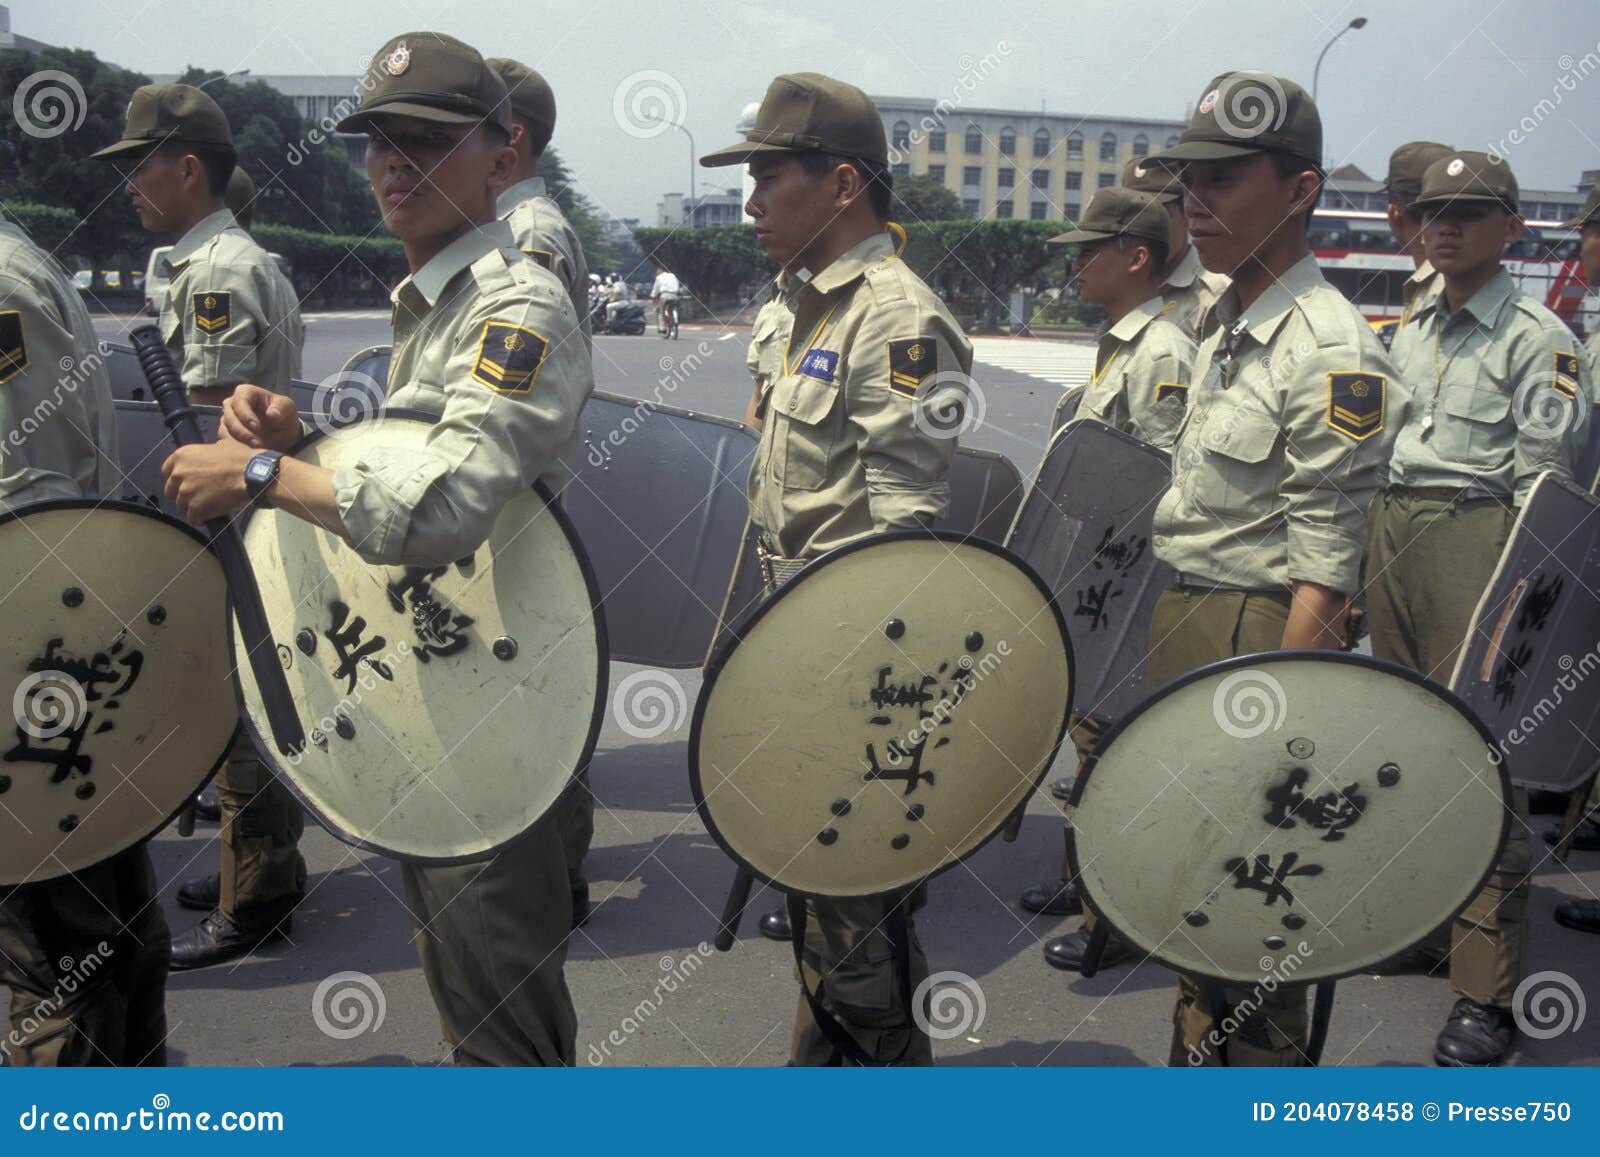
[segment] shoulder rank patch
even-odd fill
[[[908,397],[914,397],[920,384],[937,371],[937,344],[931,336],[921,336],[914,338],[888,342],[890,377],[889,387],[892,391]]]
[[[205,334],[214,334],[225,330],[230,324],[231,296],[229,292],[217,291],[207,291],[194,294],[192,299],[196,326]]]
[[[1157,382],[1155,390],[1155,398],[1158,403],[1169,398],[1176,398],[1182,403],[1186,403],[1188,387],[1186,384],[1166,382]]]
[[[0,384],[5,382],[28,367],[28,357],[22,316],[19,310],[0,311]]]
[[[501,393],[525,393],[530,390],[542,365],[547,349],[547,341],[530,329],[502,322],[486,322],[472,373],[474,379]]]
[[[1556,352],[1554,356],[1554,373],[1552,384],[1556,391],[1570,400],[1576,400],[1580,382],[1579,358],[1574,353]]]
[[[798,368],[798,372],[825,382],[833,383],[839,356],[838,352],[817,348],[813,348],[805,354]]]
[[[534,261],[548,270],[553,269],[553,253],[547,250],[539,249],[524,249],[523,252]]]
[[[1326,421],[1331,428],[1357,441],[1365,439],[1383,430],[1386,398],[1386,377],[1380,374],[1363,372],[1332,372],[1327,375],[1329,386],[1329,400]]]

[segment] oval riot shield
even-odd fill
[[[790,892],[836,897],[873,895],[916,883],[970,855],[999,829],[1048,768],[1066,730],[1072,687],[1072,657],[1065,625],[1048,589],[1026,565],[997,545],[944,532],[907,532],[872,536],[815,560],[769,599],[711,660],[697,701],[690,741],[691,785],[700,815],[723,849],[752,873]]]
[[[1507,831],[1511,785],[1483,724],[1449,691],[1400,666],[1349,653],[1291,651],[1240,656],[1200,668],[1157,690],[1107,734],[1078,776],[1069,844],[1072,869],[1092,906],[1135,946],[1171,967],[1213,980],[1250,984],[1270,975],[1300,983],[1330,980],[1366,969],[1403,952],[1458,913],[1480,888],[1497,859]]]
[[[592,755],[604,704],[606,644],[598,591],[587,560],[564,515],[537,486],[505,504],[486,543],[470,556],[435,568],[370,566],[336,536],[279,511],[259,510],[248,521],[243,538],[309,743],[301,753],[285,758],[270,741],[261,696],[234,633],[248,726],[260,754],[334,835],[348,843],[412,861],[441,864],[483,859],[543,818]],[[333,470],[378,447],[423,446],[430,426],[425,420],[392,414],[382,419],[310,439],[295,452],[299,459]]]
[[[237,710],[226,638],[227,588],[222,569],[199,533],[160,511],[111,501],[55,499],[0,516],[0,558],[10,592],[0,633],[0,661],[13,718],[0,755],[0,886],[47,879],[90,867],[154,834],[168,821],[222,761],[236,727]]]

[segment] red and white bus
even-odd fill
[[[1415,267],[1410,256],[1399,252],[1385,213],[1376,211],[1320,209],[1314,215],[1309,238],[1325,276],[1370,319],[1398,318],[1403,308],[1402,286]],[[1556,221],[1530,220],[1523,238],[1508,248],[1504,264],[1523,291],[1543,302],[1571,325],[1578,319],[1588,288],[1578,258],[1580,234]]]

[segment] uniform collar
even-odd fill
[[[1254,339],[1262,345],[1269,343],[1278,329],[1296,305],[1296,299],[1306,292],[1326,283],[1314,254],[1308,253],[1288,269],[1276,277],[1263,293],[1241,314],[1238,310],[1237,290],[1230,286],[1219,302],[1217,314],[1230,329],[1241,323]]]
[[[522,203],[535,198],[547,197],[546,184],[542,177],[533,177],[515,183],[503,191],[497,198],[496,209],[498,215],[504,217]]]
[[[237,223],[231,211],[224,207],[207,216],[193,226],[174,244],[165,259],[176,270],[184,266],[204,245],[230,228],[238,228]]]
[[[1186,289],[1199,278],[1204,268],[1191,244],[1166,279],[1163,287],[1170,287],[1176,289]]]
[[[1120,342],[1125,343],[1132,341],[1156,318],[1164,312],[1165,304],[1161,297],[1157,295],[1137,305],[1115,323],[1102,332],[1102,337],[1108,336]]]
[[[1470,314],[1476,324],[1485,328],[1491,328],[1496,324],[1502,310],[1515,292],[1516,286],[1510,275],[1502,266],[1458,311],[1449,310],[1447,299],[1443,288],[1433,302],[1432,307],[1445,322],[1458,313]]]
[[[896,247],[895,239],[888,231],[875,232],[850,248],[821,272],[812,277],[808,284],[820,294],[828,294],[847,285],[863,274],[868,268],[893,255]]]
[[[1437,272],[1428,260],[1424,259],[1422,263],[1416,267],[1412,274],[1407,279],[1406,285],[1422,286],[1436,276]]]
[[[498,219],[470,228],[429,260],[422,269],[404,279],[390,296],[395,305],[402,304],[402,297],[410,294],[420,296],[429,308],[433,305],[454,277],[482,257],[495,250],[516,247],[509,225]]]

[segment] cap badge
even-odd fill
[[[1446,168],[1446,174],[1453,177],[1460,175],[1466,168],[1464,160],[1458,157],[1449,162]]]
[[[1145,165],[1140,164],[1135,166],[1133,173],[1136,178],[1142,178],[1146,176],[1147,170]]]
[[[1198,111],[1203,114],[1210,113],[1217,103],[1219,93],[1217,89],[1213,89],[1203,96],[1198,107]]]
[[[411,54],[404,41],[400,41],[384,60],[384,68],[392,76],[398,77],[408,70],[411,59]]]

